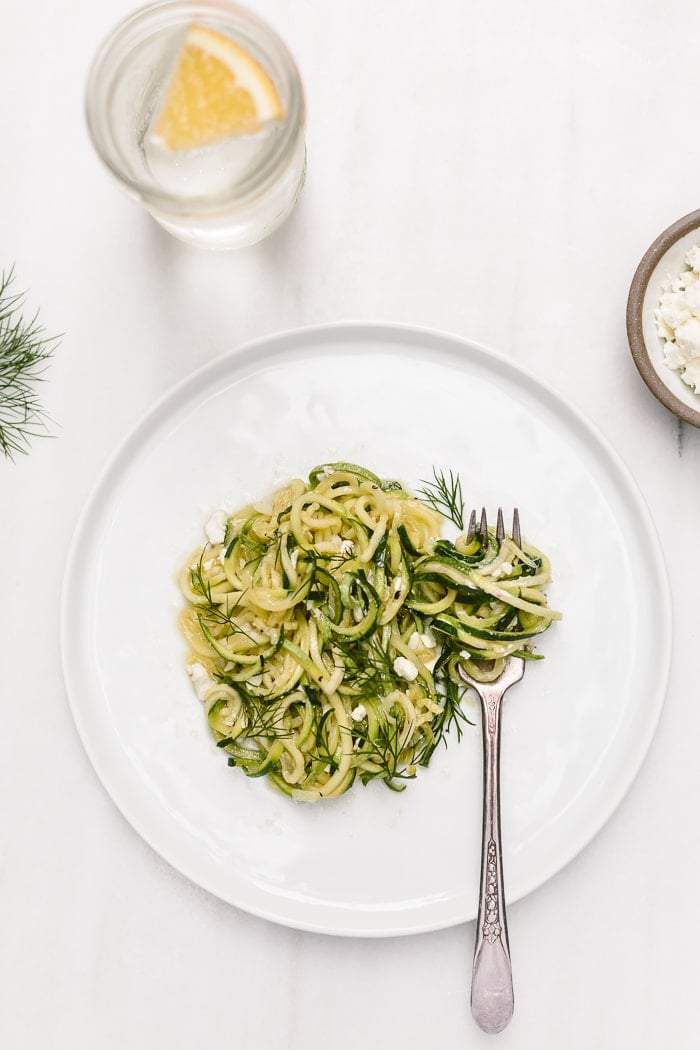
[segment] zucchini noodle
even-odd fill
[[[228,763],[252,777],[266,776],[281,792],[298,801],[339,797],[357,780],[365,784],[378,778],[397,791],[425,765],[452,725],[461,737],[462,699],[468,688],[458,674],[460,664],[474,679],[486,681],[498,676],[509,653],[535,659],[530,642],[560,616],[548,607],[543,588],[551,579],[547,557],[530,545],[517,546],[511,537],[498,542],[494,533],[440,540],[442,515],[394,481],[383,481],[366,469],[349,463],[325,464],[311,471],[308,483],[294,479],[267,501],[207,524],[209,542],[192,556],[180,575],[186,603],[180,622],[189,648],[188,669],[218,747],[227,753]]]

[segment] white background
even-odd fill
[[[467,995],[474,925],[392,942],[349,941],[298,933],[254,919],[206,895],[160,861],[119,816],[91,770],[71,722],[61,678],[56,614],[65,555],[75,520],[102,462],[154,398],[197,366],[251,337],[311,322],[352,318],[404,321],[449,330],[514,356],[582,408],[613,443],[633,472],[654,515],[668,562],[676,619],[675,656],[667,704],[647,761],[621,808],[595,841],[567,869],[509,912],[517,1011],[499,1046],[541,1049],[695,1047],[700,863],[697,675],[700,493],[700,432],[675,420],[643,387],[626,348],[624,313],[628,285],[642,252],[666,225],[700,205],[699,82],[700,6],[688,0],[671,5],[631,2],[486,4],[297,0],[257,0],[256,10],[274,24],[296,55],[307,89],[309,172],[303,201],[287,225],[263,245],[232,255],[202,255],[171,240],[114,186],[92,153],[83,125],[82,96],[87,66],[98,41],[131,4],[110,0],[54,5],[5,0],[0,38],[0,267],[12,263],[48,327],[66,333],[43,392],[55,434],[14,465],[0,462],[0,703],[0,1046],[23,1048],[286,1047],[477,1047],[487,1042],[470,1021]]]

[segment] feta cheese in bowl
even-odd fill
[[[684,259],[685,267],[676,277],[669,276],[662,284],[659,306],[655,313],[658,334],[664,342],[664,360],[669,367],[680,372],[685,383],[693,388],[696,394],[700,394],[700,244],[694,244],[687,252]]]
[[[650,390],[662,404],[682,420],[700,428],[700,209],[680,219],[657,237],[643,257],[633,278],[627,302],[627,332],[631,353],[642,378]]]

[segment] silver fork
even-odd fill
[[[484,786],[480,891],[471,990],[471,1010],[475,1021],[485,1033],[498,1033],[506,1027],[513,1014],[514,1002],[503,877],[500,812],[500,735],[502,699],[508,688],[524,676],[524,659],[509,655],[501,673],[495,680],[485,683],[475,681],[460,667],[460,674],[480,697],[482,710],[483,770]],[[474,511],[471,516],[467,536],[472,539],[478,533],[485,538],[487,531],[487,512],[483,508],[478,528]],[[512,537],[517,546],[522,545],[518,508],[513,513]],[[505,535],[503,515],[499,507],[496,530],[496,539],[502,541]]]

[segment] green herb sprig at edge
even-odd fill
[[[60,337],[47,336],[35,313],[28,321],[21,313],[26,299],[25,293],[14,293],[11,289],[14,277],[14,266],[0,275],[0,450],[6,458],[13,460],[16,454],[28,453],[32,437],[46,436],[47,416],[41,405],[36,384],[43,380],[43,373]]]
[[[422,480],[421,483],[424,487],[418,490],[418,497],[430,506],[445,518],[452,521],[460,531],[464,528],[464,502],[460,476],[450,469],[448,477],[442,470],[433,467],[433,481]]]
[[[397,482],[383,480],[367,469],[347,462],[316,467],[305,482],[295,478],[268,501],[228,516],[218,539],[212,539],[212,520],[206,525],[210,540],[182,569],[181,584],[187,603],[180,622],[190,649],[188,668],[218,747],[228,754],[228,763],[250,777],[266,776],[278,789],[298,802],[338,797],[356,782],[382,781],[392,790],[401,790],[431,758],[452,727],[459,738],[466,719],[460,705],[466,689],[459,673],[460,666],[484,682],[498,674],[510,652],[536,660],[530,644],[560,615],[548,606],[544,590],[551,577],[547,556],[526,542],[520,546],[507,536],[499,542],[494,531],[448,540],[439,538],[441,517],[464,523],[460,476],[435,470],[419,499]]]

